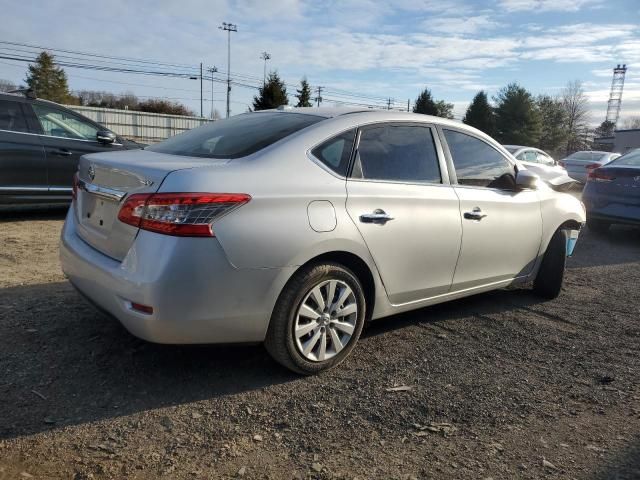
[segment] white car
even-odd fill
[[[529,170],[536,174],[553,188],[560,191],[564,191],[569,189],[575,184],[575,180],[570,177],[566,169],[561,166],[548,154],[542,150],[536,148],[517,145],[503,145],[516,159],[519,163],[525,166]]]
[[[516,162],[497,142],[471,126],[437,117],[401,112],[308,108],[243,114],[202,126],[142,150],[82,156],[73,200],[61,236],[61,265],[70,282],[94,303],[121,321],[134,335],[159,343],[263,342],[276,360],[296,372],[310,374],[335,366],[351,352],[366,321],[512,285],[533,282],[534,293],[551,299],[561,292],[566,256],[570,254],[586,215],[577,198],[554,191]]]
[[[590,172],[600,167],[605,165],[621,156],[619,153],[606,152],[600,151],[579,151],[570,155],[559,162],[567,171],[569,176],[582,184],[586,183]]]

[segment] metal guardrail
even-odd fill
[[[175,135],[194,128],[211,121],[211,119],[193,116],[185,116],[161,114],[136,111],[72,105],[65,106],[99,123],[115,133],[129,139],[148,144],[156,143]]]

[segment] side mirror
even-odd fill
[[[539,177],[533,173],[529,171],[524,169],[520,169],[516,175],[516,184],[517,188],[522,189],[531,189],[535,190],[538,186]]]
[[[116,140],[116,136],[113,132],[106,130],[102,130],[97,132],[96,137],[98,142],[100,143],[107,144],[111,144],[115,142]]]

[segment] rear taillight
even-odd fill
[[[72,199],[75,200],[77,199],[78,181],[78,174],[77,172],[73,175],[72,184]]]
[[[588,164],[584,167],[588,170],[593,170],[602,166],[601,164],[597,163],[590,163],[592,164]]]
[[[615,177],[611,175],[611,174],[604,170],[594,169],[589,172],[588,177],[588,181],[603,182],[608,182],[613,181]]]
[[[134,194],[128,197],[119,211],[118,219],[125,223],[142,229],[174,236],[210,237],[215,236],[211,224],[217,219],[249,201],[251,197],[245,194],[184,193],[159,193],[155,194]]]

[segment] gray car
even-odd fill
[[[141,151],[86,155],[81,160],[72,204],[61,237],[61,266],[73,285],[100,308],[119,319],[130,332],[141,338],[160,343],[264,342],[274,359],[298,373],[311,374],[337,365],[353,350],[364,322],[478,293],[533,281],[535,293],[551,299],[560,293],[566,256],[571,253],[586,214],[576,198],[554,191],[527,170],[516,166],[507,151],[487,135],[461,123],[424,115],[385,111],[297,109],[248,113],[203,126]]]
[[[583,184],[586,183],[589,173],[594,170],[606,164],[619,157],[619,153],[606,152],[600,151],[578,151],[561,160],[559,164],[566,169],[570,177]]]

